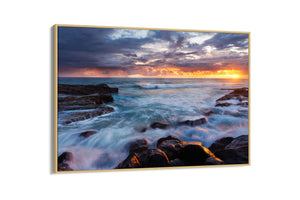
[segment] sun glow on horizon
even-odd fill
[[[136,67],[131,69],[133,71],[125,71],[118,69],[111,69],[103,70],[94,68],[92,69],[82,69],[72,73],[61,73],[60,76],[61,77],[109,77],[114,78],[112,77],[119,78],[123,77],[132,78],[213,78],[236,79],[241,79],[248,78],[248,73],[244,74],[242,71],[233,69],[211,70],[192,70],[185,68],[175,66],[163,67],[144,67],[142,68]]]

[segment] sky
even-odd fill
[[[58,77],[119,77],[172,78],[248,78],[248,34],[235,33],[198,32],[180,31],[152,30],[124,29],[102,28],[74,27],[64,27],[58,26]]]

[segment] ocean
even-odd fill
[[[154,148],[158,139],[171,135],[185,141],[200,141],[207,148],[216,140],[226,136],[236,137],[240,135],[248,134],[248,106],[236,105],[239,101],[234,99],[225,101],[234,104],[228,107],[215,107],[217,99],[231,92],[225,89],[248,87],[248,79],[213,79],[159,78],[58,78],[58,84],[66,84],[87,85],[104,83],[113,88],[119,88],[119,93],[113,94],[114,102],[104,104],[114,108],[113,112],[92,118],[67,124],[60,123],[60,117],[72,112],[81,112],[76,110],[68,111],[62,111],[58,113],[58,156],[62,153],[67,151],[72,152],[75,156],[75,161],[71,163],[70,167],[77,170],[113,169],[123,160],[128,156],[128,143],[140,138],[147,138],[150,148]],[[194,120],[202,117],[207,117],[208,123],[198,126],[179,126],[178,123],[187,120]],[[171,123],[173,126],[167,129],[154,129],[150,128],[150,124],[156,121],[165,121]],[[91,129],[98,132],[86,138],[79,137],[80,133]],[[204,115],[207,110],[215,112],[209,116]],[[147,128],[145,132],[138,131],[143,128]],[[68,95],[58,95],[59,98]]]

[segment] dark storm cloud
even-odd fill
[[[68,27],[58,27],[58,56],[59,72],[67,72],[78,69],[88,69],[102,71],[107,74],[109,70],[126,72],[132,74],[137,67],[146,71],[150,71],[156,67],[178,66],[186,71],[201,70],[215,70],[220,68],[220,62],[224,68],[233,64],[240,64],[240,69],[246,69],[248,64],[248,53],[244,51],[248,49],[248,34],[216,33],[187,32],[173,31],[145,30],[111,29],[109,28],[90,28]],[[215,48],[210,51],[206,48]],[[213,53],[220,50],[221,52]]]
[[[214,37],[210,39],[205,41],[202,46],[213,46],[220,50],[230,47],[237,47],[245,49],[248,48],[248,35],[246,34],[239,34],[223,33],[219,33],[214,36]]]
[[[132,50],[139,50],[140,46],[152,40],[151,38],[135,39],[137,38],[122,38],[114,40],[109,37],[116,29],[83,28],[67,27],[59,27],[58,32],[58,36],[59,40],[58,45],[58,56],[59,66],[66,67],[74,67],[99,66],[99,58],[103,57],[107,57],[108,54],[113,60],[114,58],[112,54],[117,53],[122,54],[128,57],[137,57],[135,53],[131,53]]]

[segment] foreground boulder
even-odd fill
[[[144,137],[143,139],[139,139],[129,143],[129,154],[127,158],[119,164],[116,168],[125,168],[154,167],[163,167],[170,166],[170,163],[168,158],[166,154],[161,150],[157,148],[153,149],[148,149],[148,142]]]
[[[248,146],[248,135],[242,135],[237,137],[224,148],[226,149],[230,149],[239,147],[244,146]]]
[[[148,143],[146,139],[144,137],[143,139],[139,139],[130,143],[129,146],[129,153],[140,152],[148,149]]]
[[[217,158],[211,151],[203,146],[201,142],[185,142],[178,139],[172,136],[167,136],[169,137],[162,138],[157,141],[157,148],[153,149],[147,149],[148,147],[146,144],[145,140],[137,140],[131,143],[129,156],[116,167],[118,168],[146,167],[157,167],[180,166],[207,165],[217,165],[225,163],[221,159]]]
[[[141,166],[140,161],[139,163],[139,159],[136,153],[133,153],[131,154],[123,161],[116,167],[117,169],[126,168],[140,168]]]
[[[184,142],[174,137],[170,136],[167,136],[169,137],[159,139],[157,143],[157,148],[158,148],[165,152],[169,160],[172,160],[178,157],[179,153],[179,152],[181,148],[184,143]]]
[[[157,149],[150,149],[143,151],[140,153],[138,153],[139,158],[141,165],[141,167],[165,167],[170,166],[170,163],[168,158],[165,153],[161,150],[156,148]]]
[[[68,163],[73,161],[74,160],[74,156],[72,152],[65,152],[61,154],[58,158],[58,171],[73,171],[73,170],[69,165]]]
[[[228,142],[232,139],[224,138],[218,140],[209,147],[209,149],[213,149],[212,150],[217,157],[223,160],[225,164],[245,164],[249,163],[248,156],[248,135],[242,135],[238,137],[233,139],[230,143]]]
[[[216,158],[214,154],[208,149],[203,146],[201,142],[186,142],[182,147],[179,152],[179,158],[184,161],[187,165],[201,165],[210,164],[213,162],[221,164],[222,162],[220,159]],[[206,163],[207,158],[208,159],[210,158],[209,162]]]
[[[214,153],[217,151],[222,150],[224,150],[226,145],[230,144],[233,140],[235,138],[231,137],[226,137],[219,139],[214,142],[209,148],[210,151]]]
[[[239,147],[231,149],[225,149],[222,151],[218,151],[214,154],[218,157],[223,160],[225,164],[246,164],[249,162],[248,159],[248,146],[241,146],[243,147]]]
[[[59,84],[58,87],[58,94],[77,95],[88,95],[100,93],[116,93],[118,92],[118,88],[110,88],[107,84],[89,85],[73,85],[63,84]]]
[[[141,167],[145,168],[150,167],[165,167],[170,166],[170,163],[165,153],[159,149],[149,149],[139,152],[134,152],[130,154],[129,155],[126,159],[119,164],[116,168],[137,168]]]

